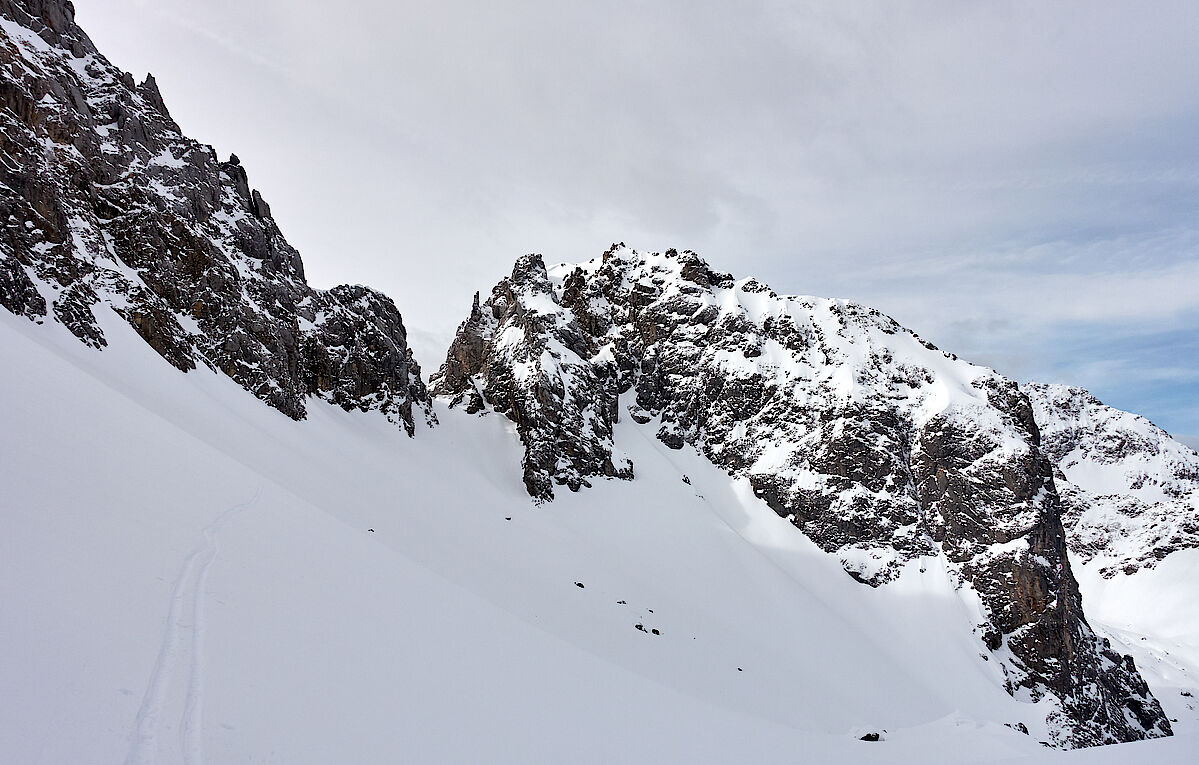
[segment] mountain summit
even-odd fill
[[[1055,482],[1063,502],[1063,520],[1067,527],[1070,553],[1077,562],[1095,562],[1106,579],[1120,572],[1130,575],[1144,568],[1151,568],[1175,551],[1199,547],[1199,454],[1141,416],[1107,406],[1085,389],[1071,386],[1033,383],[1023,387],[1033,405],[1042,436],[1042,448],[1055,464]]]
[[[692,251],[642,254],[619,243],[589,263],[547,269],[540,255],[524,256],[480,305],[478,295],[431,388],[470,412],[497,411],[514,421],[524,446],[524,483],[535,500],[552,500],[554,484],[577,491],[598,477],[632,479],[636,469],[613,439],[613,424],[624,415],[652,429],[668,449],[695,448],[831,554],[859,581],[876,586],[898,577],[905,567],[944,555],[958,578],[964,597],[979,599],[978,638],[1004,669],[1008,691],[1036,701],[1049,693],[1061,702],[1062,743],[1083,746],[1170,734],[1170,725],[1136,669],[1089,628],[1070,565],[1052,463],[1043,450],[1030,402],[1013,381],[940,351],[877,311],[846,301],[778,295],[757,281],[718,273]]]

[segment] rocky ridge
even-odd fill
[[[741,480],[866,584],[883,585],[926,556],[942,556],[981,608],[978,637],[1005,671],[1008,690],[1021,698],[1050,700],[1062,745],[1079,746],[1166,735],[1170,727],[1133,665],[1096,637],[1086,623],[1066,553],[1058,495],[1028,400],[1009,380],[941,353],[877,312],[843,301],[779,297],[759,283],[713,272],[695,253],[642,255],[616,245],[602,258],[580,267],[547,270],[538,256],[523,257],[483,304],[477,299],[435,380],[435,390],[472,412],[500,411],[515,422],[524,446],[524,482],[533,498],[550,500],[556,485],[579,491],[598,478],[632,479],[634,467],[613,441],[613,425],[623,413],[652,428],[671,449],[691,445]],[[140,84],[105,60],[74,22],[72,4],[63,0],[0,0],[0,159],[0,214],[7,222],[0,244],[0,305],[33,321],[56,320],[89,346],[104,347],[103,310],[121,317],[162,357],[182,371],[209,365],[292,418],[302,418],[313,394],[348,409],[379,410],[412,433],[416,418],[432,416],[400,315],[390,299],[365,287],[310,288],[298,253],[287,242],[235,156],[222,163],[210,148],[181,135],[151,76]]]
[[[498,411],[514,421],[524,446],[524,482],[537,501],[552,500],[555,485],[577,490],[600,478],[629,479],[635,469],[613,441],[612,426],[624,414],[651,428],[668,448],[692,446],[731,475],[747,481],[758,496],[831,554],[858,580],[878,587],[926,557],[941,556],[980,607],[979,639],[1004,670],[1008,692],[1027,700],[1057,699],[1058,745],[1084,746],[1170,734],[1169,724],[1130,659],[1113,652],[1087,625],[1067,552],[1052,464],[1039,446],[1039,432],[1028,399],[1010,379],[946,355],[876,311],[845,301],[780,296],[758,282],[715,272],[693,252],[640,253],[616,244],[600,258],[576,267],[546,268],[540,255],[523,256],[483,303],[477,298],[432,383],[432,392],[472,412]]]
[[[184,136],[170,115],[151,75],[139,84],[100,55],[86,34],[75,24],[73,4],[64,0],[0,0],[0,209],[6,223],[0,243],[0,306],[37,322],[51,316],[87,344],[99,348],[107,344],[96,310],[115,310],[155,351],[184,372],[203,364],[222,371],[247,390],[294,419],[305,417],[307,396],[317,396],[347,408],[380,410],[412,433],[415,413],[428,417],[428,398],[398,310],[388,297],[359,285],[317,291],[306,284],[301,257],[284,239],[262,195],[251,187],[237,156],[220,162],[212,149]]]
[[[1107,406],[1085,389],[1057,384],[1030,384],[1022,387],[1033,405],[1034,415],[1041,431],[1041,448],[1053,460],[1055,484],[1061,499],[1069,549],[1074,560],[1095,563],[1104,578],[1148,568],[1179,549],[1199,547],[1199,455],[1143,417]]]

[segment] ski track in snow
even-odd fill
[[[203,530],[204,542],[189,553],[172,586],[165,629],[159,652],[135,720],[131,746],[124,765],[147,765],[158,762],[159,738],[176,670],[186,658],[190,663],[180,725],[183,760],[186,765],[203,765],[202,728],[204,663],[203,658],[203,640],[205,631],[204,594],[209,571],[218,553],[218,532],[236,514],[255,504],[261,495],[260,487],[251,499],[231,507]],[[190,624],[184,621],[188,601],[191,605]]]

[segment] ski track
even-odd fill
[[[229,508],[203,530],[204,541],[188,554],[172,586],[164,633],[157,658],[135,720],[130,749],[124,765],[148,765],[159,762],[159,741],[163,728],[163,717],[176,672],[186,658],[189,663],[187,686],[183,698],[183,711],[179,724],[184,765],[204,765],[202,742],[204,662],[203,645],[205,631],[204,594],[209,571],[218,554],[218,532],[236,514],[255,504],[261,495],[260,487],[251,499]],[[190,601],[190,623],[183,621]]]

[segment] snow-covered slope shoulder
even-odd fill
[[[1021,698],[1056,697],[1063,731],[1058,743],[1079,746],[1167,735],[1170,726],[1133,665],[1095,636],[1083,616],[1078,588],[1070,569],[1050,461],[1041,453],[1031,407],[1014,382],[943,353],[875,311],[844,301],[779,296],[758,282],[715,273],[694,252],[642,254],[616,244],[603,257],[577,267],[546,268],[540,256],[524,256],[482,305],[477,299],[433,382],[433,392],[470,411],[498,410],[515,422],[525,448],[523,471],[527,491],[540,500],[552,499],[554,483],[577,490],[596,477],[631,478],[635,468],[613,439],[620,393],[631,393],[628,414],[672,450],[692,446],[731,475],[747,479],[755,493],[863,581],[879,586],[929,558],[945,560],[961,584],[981,601],[978,637],[1004,670],[1008,691]]]
[[[1042,435],[1042,447],[1055,464],[1055,481],[1061,498],[1069,548],[1076,560],[1095,564],[1104,578],[1120,572],[1128,574],[1152,566],[1177,550],[1199,547],[1199,454],[1141,416],[1108,407],[1083,388],[1052,384],[1031,384],[1024,386]]]
[[[324,292],[307,286],[300,256],[284,239],[260,193],[252,190],[237,157],[221,163],[211,148],[183,136],[167,110],[152,76],[139,85],[99,54],[85,33],[74,23],[72,3],[61,0],[0,0],[0,156],[0,217],[6,222],[0,244],[0,306],[38,322],[49,314],[89,346],[107,345],[95,310],[116,310],[164,359],[185,372],[200,363],[221,370],[247,390],[295,419],[305,417],[305,397],[316,395],[348,408],[380,409],[412,431],[414,405],[423,408],[428,400],[397,309],[388,297],[363,287],[340,286]]]

